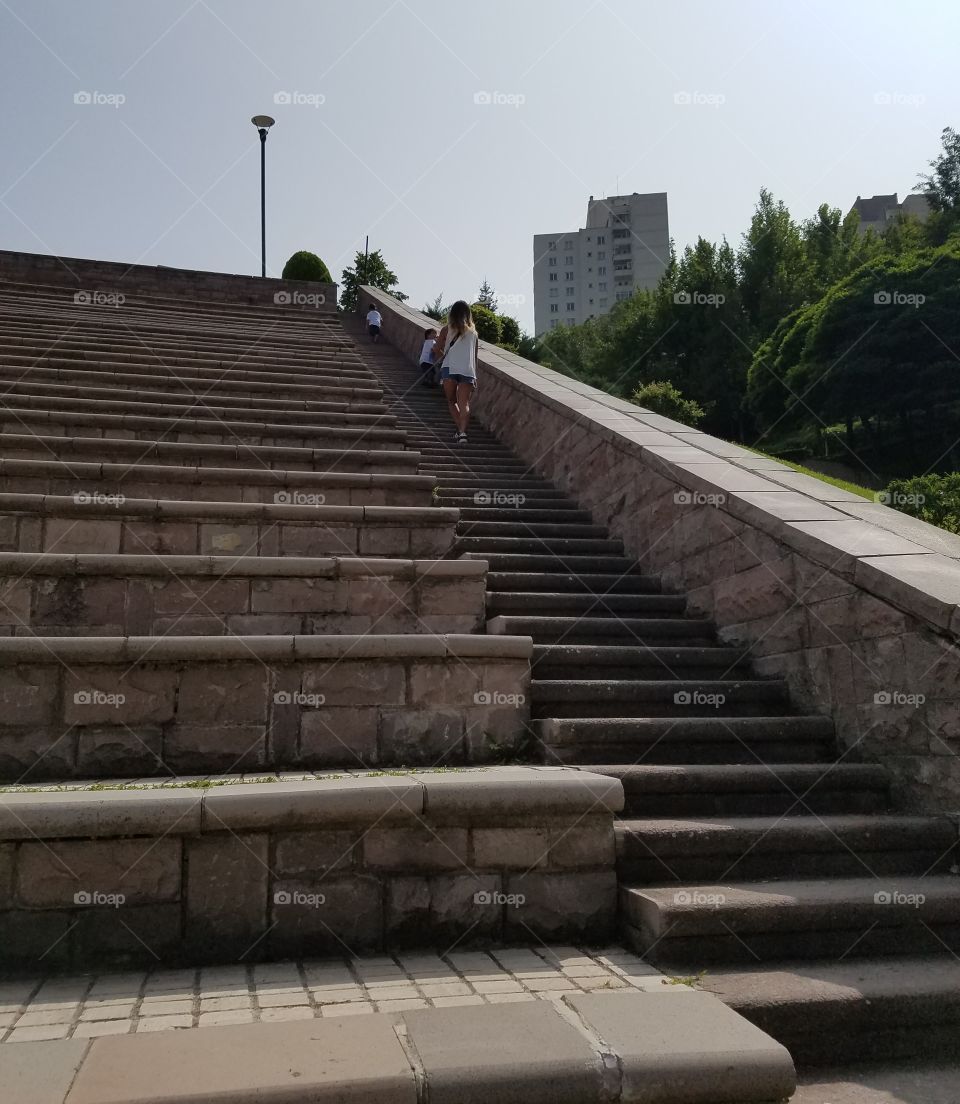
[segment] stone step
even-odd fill
[[[719,717],[752,715],[765,717],[789,707],[788,685],[784,680],[737,679],[695,680],[683,678],[639,680],[615,679],[583,679],[543,680],[538,677],[531,683],[532,715],[536,718],[592,717],[641,718],[698,716]]]
[[[598,574],[583,572],[563,574],[549,571],[491,571],[488,578],[491,590],[500,592],[519,591],[525,592],[540,591],[599,594],[604,595],[620,593],[628,594],[657,593],[661,591],[660,577],[638,574]],[[440,498],[437,504],[450,505],[450,501]]]
[[[419,465],[417,453],[394,449],[330,448],[306,448],[290,445],[254,445],[235,441],[229,444],[215,444],[204,442],[158,440],[153,441],[115,437],[46,435],[21,433],[0,434],[0,456],[11,459],[40,461],[105,460],[118,462],[127,461],[131,467],[141,463],[172,464],[177,466],[281,469],[323,472],[337,471],[359,473],[416,473]]]
[[[785,1045],[802,1067],[834,1066],[854,1062],[910,1060],[956,1053],[956,1040],[960,1032],[960,964],[956,956],[945,952],[931,956],[809,962],[752,969],[720,968],[707,972],[700,985]]]
[[[623,799],[618,781],[581,772],[490,766],[482,770],[324,773],[288,779],[241,777],[234,766],[219,780],[157,777],[113,789],[82,783],[64,789],[0,791],[0,838],[13,865],[14,896],[6,901],[0,956],[5,973],[104,968],[163,962],[175,967],[343,952],[375,952],[391,947],[512,942],[536,938],[608,940],[614,933],[617,889],[613,865],[613,817]],[[525,907],[506,907],[493,897],[522,895]],[[536,870],[531,869],[526,835],[538,846]],[[428,881],[429,897],[415,890]]]
[[[0,721],[0,780],[32,785],[44,780],[124,778],[191,773],[250,772],[484,763],[514,752],[526,737],[530,641],[524,638],[489,638],[481,635],[368,633],[306,636],[0,637],[0,678],[5,706]],[[434,697],[444,708],[424,711],[423,702]]]
[[[213,443],[245,442],[254,445],[291,445],[295,447],[324,447],[361,445],[368,449],[404,447],[405,431],[388,426],[365,426],[361,428],[271,423],[212,417],[198,417],[95,413],[54,410],[40,410],[6,405],[0,407],[0,433],[56,433],[61,426],[63,435],[78,434],[125,436],[137,440],[203,440]]]
[[[487,621],[487,632],[529,635],[538,643],[594,644],[603,645],[615,644],[618,640],[638,644],[654,642],[662,646],[670,644],[707,644],[713,642],[714,626],[709,620],[681,616],[636,618],[638,617],[537,616],[497,615]],[[482,557],[493,567],[490,556]]]
[[[240,420],[247,422],[255,421],[271,424],[291,423],[297,425],[316,427],[346,425],[396,427],[396,416],[381,411],[366,413],[354,412],[348,407],[341,411],[315,411],[252,407],[239,408],[221,405],[214,399],[199,395],[188,402],[172,402],[168,396],[153,402],[114,398],[77,398],[60,395],[32,395],[20,393],[12,396],[5,395],[0,410],[9,409],[55,412],[59,411],[85,413],[123,414],[165,418],[216,417],[228,422]]]
[[[792,814],[882,813],[890,810],[890,779],[885,769],[877,765],[834,762],[787,764],[752,761],[736,765],[716,764],[624,765],[584,765],[582,769],[619,778],[625,789],[625,814],[637,816],[770,816]]]
[[[491,589],[487,597],[488,616],[549,612],[556,615],[583,614],[591,617],[659,613],[683,614],[686,608],[686,598],[676,595],[654,594],[608,594],[604,595],[541,591],[497,591]]]
[[[15,636],[211,636],[355,634],[474,633],[482,623],[484,607],[484,565],[463,561],[320,557],[14,554],[0,553],[0,632]]]
[[[517,555],[527,554],[580,555],[614,556],[622,553],[623,547],[621,540],[553,537],[458,537],[455,546],[455,551],[462,553],[473,552],[511,553]]]
[[[3,520],[0,551],[106,554],[133,553],[236,556],[397,555],[407,558],[440,558],[448,552],[456,519],[454,511],[432,508],[336,506],[136,499],[128,498],[121,502],[63,496],[0,494],[0,516]]]
[[[530,538],[542,538],[605,539],[606,528],[596,525],[561,522],[539,522],[524,518],[519,518],[515,515],[508,520],[474,520],[462,519],[458,529],[459,535],[463,538],[482,537],[507,538],[519,537]]]
[[[382,392],[373,384],[357,386],[340,381],[322,384],[318,381],[284,382],[272,378],[260,379],[253,373],[237,370],[229,373],[182,369],[161,374],[147,371],[133,371],[129,365],[124,371],[108,372],[85,368],[56,369],[30,366],[29,380],[54,384],[62,382],[78,386],[141,389],[157,392],[166,392],[187,397],[200,392],[210,397],[221,394],[272,398],[287,397],[293,400],[323,400],[346,402],[381,403]],[[0,386],[24,379],[25,373],[20,367],[8,367],[0,361]]]
[[[136,463],[132,457],[130,463],[101,463],[72,460],[0,460],[0,493],[70,496],[91,499],[95,497],[160,499],[174,492],[180,500],[235,501],[299,505],[366,505],[424,507],[436,505],[431,496],[432,484],[429,477],[410,474],[328,471],[289,471],[270,467],[228,468]]]
[[[719,647],[651,647],[567,645],[537,645],[534,649],[533,669],[536,677],[549,680],[564,679],[572,676],[591,679],[684,678],[709,679],[750,676],[749,658],[738,649]]]
[[[522,526],[537,522],[585,524],[589,523],[590,516],[588,512],[579,510],[572,504],[562,506],[558,504],[542,508],[521,503],[501,506],[485,504],[491,496],[482,494],[469,497],[436,496],[445,504],[459,508],[463,521],[489,521],[512,522]]]
[[[885,879],[872,875],[864,877],[749,883],[620,887],[621,915],[634,948],[653,964],[680,967],[740,963],[757,964],[810,959],[864,957],[892,954],[928,954],[960,949],[960,878],[951,874],[920,877],[893,876]]]
[[[438,485],[438,493],[441,497],[452,498],[469,498],[475,502],[474,497],[478,492],[493,495],[500,493],[509,494],[523,493],[525,503],[533,500],[568,501],[562,494],[543,481],[529,478],[520,480],[512,479],[497,480],[493,487],[490,480],[465,473],[456,478],[456,481],[442,481],[433,476]]]
[[[534,731],[551,762],[578,763],[709,764],[808,763],[820,761],[829,762],[835,755],[833,722],[827,717],[779,716],[775,717],[674,717],[657,719],[617,718],[551,718],[533,722]]]
[[[212,396],[205,390],[198,400],[214,402],[219,406],[241,411],[256,409],[267,411],[275,410],[292,414],[298,412],[383,414],[387,411],[382,401],[316,401],[292,397],[280,399],[257,395],[233,395],[217,392]],[[31,378],[19,381],[5,381],[0,385],[3,395],[46,396],[83,399],[102,399],[122,401],[130,396],[128,388],[121,386],[88,386],[35,381],[31,372]],[[140,402],[165,404],[171,402],[171,392],[162,390],[154,391],[138,388],[136,397]],[[184,389],[184,398],[190,393]]]
[[[956,829],[946,817],[898,815],[862,816],[844,814],[831,816],[740,817],[725,819],[625,819],[617,824],[618,873],[622,881],[660,885],[674,881],[681,883],[819,877],[918,875],[938,872],[949,867],[957,839]]]

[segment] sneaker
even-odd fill
[[[458,434],[457,440],[459,444],[466,444],[468,441],[468,436],[466,432],[462,432]]]

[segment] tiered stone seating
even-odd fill
[[[195,962],[463,939],[604,936],[615,912],[612,814],[623,799],[620,782],[571,771],[488,767],[447,776],[441,766],[491,763],[522,748],[528,714],[530,639],[483,634],[486,564],[453,557],[457,510],[433,501],[434,476],[423,473],[360,350],[332,313],[128,293],[120,308],[77,302],[67,289],[0,282],[0,937],[3,966],[29,971],[148,961]],[[299,894],[329,896],[329,908],[285,908],[287,887]]]

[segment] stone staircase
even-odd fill
[[[384,344],[360,346],[365,359],[383,384],[388,407],[423,458],[421,469],[437,480],[437,504],[461,509],[454,554],[487,563],[487,633],[530,635],[534,641],[531,690],[532,756],[619,779],[627,801],[616,827],[621,931],[648,960],[698,981],[789,1047],[797,1061],[810,1064],[955,1054],[960,1019],[960,901],[955,824],[947,817],[906,815],[893,809],[884,768],[838,756],[830,717],[797,714],[783,681],[753,676],[748,656],[719,642],[712,624],[688,613],[683,595],[666,594],[584,510],[525,466],[476,422],[466,445],[453,444],[450,419],[438,391],[415,386],[415,368]],[[348,330],[362,341],[359,323],[347,322]]]

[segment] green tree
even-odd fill
[[[483,340],[496,344],[500,342],[501,334],[500,321],[498,316],[488,307],[478,302],[470,306],[478,336]]]
[[[521,330],[519,324],[516,319],[506,315],[499,315],[498,318],[500,326],[500,344],[515,349],[518,347],[521,339]]]
[[[536,363],[541,363],[542,354],[539,341],[536,337],[523,332],[517,346],[517,353],[522,357]]]
[[[379,250],[366,255],[358,250],[353,267],[344,270],[341,279],[341,289],[340,304],[341,310],[351,312],[357,309],[359,292],[359,288],[364,285],[375,287],[388,293],[402,303],[408,296],[394,289],[399,282],[397,277],[387,266]]]
[[[331,283],[333,282],[330,272],[325,263],[314,253],[303,250],[294,253],[286,262],[282,271],[282,279]]]
[[[694,400],[685,399],[679,390],[669,380],[648,383],[636,391],[630,400],[643,408],[695,428],[705,415],[704,409]]]
[[[443,299],[443,293],[441,292],[432,303],[428,303],[422,308],[422,312],[437,321],[444,321],[448,313],[448,309],[442,305]]]
[[[934,172],[920,176],[920,181],[924,194],[933,210],[939,212],[960,212],[960,134],[951,127],[945,127],[941,134],[942,152],[933,160],[928,163]]]
[[[487,308],[495,314],[497,313],[498,305],[494,290],[484,277],[478,296],[477,302]]]
[[[806,255],[800,230],[782,201],[775,201],[771,193],[764,187],[738,254],[740,297],[753,335],[758,342],[768,336],[784,316],[803,303],[808,282]]]

